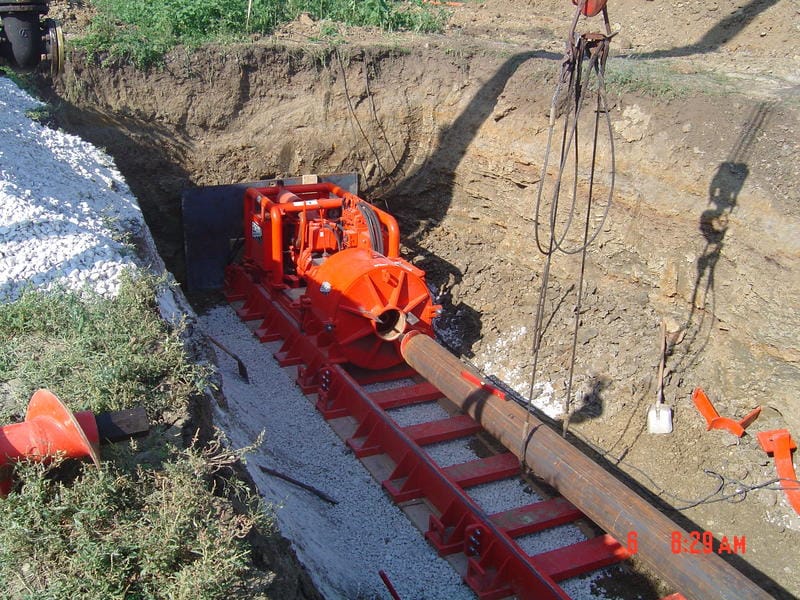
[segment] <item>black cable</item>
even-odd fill
[[[654,479],[644,470],[616,457],[610,457],[615,466],[624,465],[628,468],[638,473],[644,477],[658,496],[665,496],[684,504],[680,506],[673,506],[675,510],[682,511],[702,505],[726,501],[737,503],[745,500],[748,493],[764,489],[780,491],[782,487],[770,487],[785,481],[800,485],[800,480],[781,478],[775,478],[752,485],[737,479],[728,477],[709,469],[704,469],[703,473],[718,480],[718,485],[712,492],[698,499],[686,499],[670,492],[656,483]],[[606,450],[594,444],[583,437],[572,432],[581,441],[603,457],[608,457],[610,450]],[[716,498],[714,497],[720,494],[728,487],[733,485],[736,489],[734,492],[723,494]]]
[[[559,250],[563,253],[569,255],[580,253],[596,239],[603,227],[609,213],[615,185],[615,147],[613,141],[613,130],[605,88],[604,65],[600,52],[593,53],[586,68],[587,75],[593,69],[598,79],[598,112],[603,112],[610,145],[611,181],[603,214],[599,223],[583,244],[574,248],[564,248],[563,243],[571,227],[577,200],[577,171],[573,177],[573,187],[572,200],[564,230],[559,237],[556,232],[556,221],[561,183],[571,148],[576,154],[574,169],[577,169],[577,145],[578,122],[590,80],[586,77],[581,77],[585,47],[585,40],[581,39],[575,51],[577,62],[564,69],[569,71],[568,88],[574,100],[574,113],[571,108],[566,111],[562,138],[561,159],[555,182],[550,212],[549,233],[554,242],[546,250],[543,246],[539,234],[539,227],[542,204],[542,195],[555,123],[555,118],[551,118],[551,123],[543,167],[538,189],[534,221],[534,237],[540,253],[547,254]],[[563,75],[557,87],[551,107],[551,114],[555,114],[563,78]]]
[[[568,48],[551,105],[550,122],[546,149],[537,194],[534,221],[534,238],[538,249],[545,257],[539,298],[535,317],[532,348],[533,362],[528,396],[533,397],[542,338],[543,334],[541,330],[552,257],[557,250],[567,255],[582,253],[579,285],[575,313],[575,323],[566,400],[566,414],[563,424],[564,436],[569,424],[569,408],[573,378],[587,250],[602,230],[609,213],[614,191],[615,177],[615,152],[613,140],[613,132],[606,94],[604,74],[610,35],[593,42],[594,46],[589,47],[585,36],[575,43],[574,31],[581,8],[586,3],[582,1],[578,7],[569,35]],[[594,125],[594,134],[588,197],[582,244],[574,248],[567,248],[563,245],[571,228],[576,213],[578,193],[578,126],[592,71],[598,77]],[[545,250],[539,235],[543,192],[556,121],[562,86],[567,83],[568,100],[565,112],[561,143],[561,156],[552,195],[549,219],[549,239]],[[597,157],[600,115],[602,111],[610,143],[611,182],[602,217],[590,234],[590,224]],[[557,234],[557,219],[559,211],[559,198],[562,180],[570,155],[573,151],[574,156],[571,206],[568,211],[568,217],[562,234]],[[583,60],[586,53],[590,57],[584,74]],[[526,418],[525,432],[530,424]]]
[[[350,113],[364,140],[375,159],[377,165],[388,178],[389,174],[385,169],[375,148],[366,134],[356,114],[349,92],[346,73],[338,48],[334,47],[334,52],[338,62],[342,75],[343,85]]]
[[[366,202],[360,202],[355,205],[366,222],[371,243],[372,249],[379,254],[385,254],[384,243],[380,222],[374,208]]]

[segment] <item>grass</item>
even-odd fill
[[[606,74],[606,85],[610,91],[638,94],[664,100],[672,100],[700,94],[714,95],[723,94],[731,90],[731,83],[722,76],[709,73],[683,73],[675,70],[670,63],[638,60],[612,57],[608,62]]]
[[[36,86],[31,73],[22,73],[15,70],[7,65],[0,65],[0,75],[8,78],[21,89],[30,93],[36,96]]]
[[[0,305],[0,400],[3,404],[3,424],[20,415],[32,391],[43,385],[51,389],[74,410],[112,411],[144,403],[154,428],[145,439],[103,447],[101,470],[87,464],[56,460],[54,464],[22,463],[15,467],[13,492],[0,502],[0,584],[4,598],[48,600],[119,598],[211,600],[255,595],[242,581],[253,579],[248,546],[243,538],[254,526],[265,532],[270,526],[259,500],[230,474],[241,453],[230,451],[219,438],[203,448],[181,448],[174,429],[158,424],[186,412],[189,397],[205,387],[204,372],[184,352],[180,328],[171,328],[159,317],[155,290],[164,283],[149,276],[137,276],[124,283],[118,298],[111,300],[94,297],[87,300],[72,292],[27,292],[16,302]],[[234,512],[229,497],[248,508],[243,512]]]
[[[159,469],[139,467],[131,471],[106,462],[101,470],[86,466],[75,479],[64,481],[51,476],[54,465],[24,464],[15,469],[20,488],[0,503],[0,581],[6,598],[49,600],[116,598],[184,598],[192,600],[226,598],[248,568],[249,554],[243,538],[261,521],[256,509],[249,515],[236,514],[208,487],[211,478],[229,459],[193,449],[181,450],[171,447]]]
[[[33,290],[27,292],[16,302],[0,306],[0,381],[15,381],[13,402],[0,410],[0,419],[8,420],[11,412],[20,413],[34,389],[48,387],[67,401],[96,412],[120,409],[143,403],[151,418],[159,418],[164,412],[184,410],[189,395],[199,392],[204,385],[202,372],[184,355],[180,329],[169,328],[159,317],[154,291],[158,283],[151,278],[140,277],[126,282],[115,300],[92,297],[83,300],[75,293],[43,293]]]
[[[97,12],[85,36],[76,43],[88,50],[91,55],[130,61],[142,67],[158,63],[169,50],[179,45],[192,46],[210,42],[224,42],[242,40],[252,33],[269,34],[277,27],[306,13],[316,20],[325,20],[353,25],[378,27],[389,31],[406,30],[429,32],[441,30],[446,20],[446,10],[415,0],[251,0],[92,0]]]

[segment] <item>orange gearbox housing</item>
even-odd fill
[[[385,369],[403,362],[399,349],[399,337],[412,330],[432,335],[432,321],[439,311],[426,285],[425,272],[399,257],[399,228],[394,217],[332,183],[284,185],[278,182],[272,187],[248,188],[244,195],[244,265],[255,281],[289,309],[297,311],[305,332],[320,336],[318,342],[327,347],[330,360],[351,363],[368,369]]]
[[[339,349],[349,361],[359,366],[377,369],[387,368],[403,361],[399,351],[399,339],[407,330],[416,329],[432,335],[430,324],[437,312],[424,279],[424,272],[402,259],[390,259],[369,249],[351,248],[338,252],[307,272],[308,282],[307,295],[314,315],[332,335]]]

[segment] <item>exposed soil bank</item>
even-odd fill
[[[558,37],[543,30],[538,47],[437,37],[340,49],[279,47],[264,43],[172,53],[163,69],[143,73],[128,67],[103,68],[76,58],[55,86],[62,101],[59,123],[109,150],[136,194],[168,267],[182,277],[179,195],[181,188],[312,172],[359,171],[366,198],[386,203],[400,218],[408,253],[442,294],[449,315],[442,322],[448,338],[487,370],[527,393],[531,359],[531,332],[543,261],[532,238],[535,199],[547,134],[548,111],[560,58]],[[728,433],[708,432],[689,398],[695,385],[706,388],[721,414],[739,418],[758,403],[766,408],[752,431],[787,426],[800,437],[796,395],[800,387],[800,325],[794,317],[800,304],[798,181],[798,88],[774,78],[758,88],[731,75],[721,83],[696,64],[686,61],[670,83],[691,88],[687,95],[666,101],[614,92],[610,114],[616,134],[617,188],[609,217],[589,253],[576,372],[579,395],[572,422],[576,431],[624,462],[618,466],[657,494],[660,488],[690,500],[712,492],[717,481],[702,472],[709,469],[752,485],[775,476],[772,463],[749,435],[736,447]],[[683,512],[691,529],[747,538],[747,552],[734,560],[777,595],[800,595],[800,572],[791,557],[774,552],[800,542],[798,521],[778,491],[752,492],[743,503],[705,504]],[[560,256],[554,261],[546,313],[547,330],[536,379],[552,381],[557,398],[563,398],[570,356],[578,261]],[[654,400],[659,350],[659,321],[667,317],[678,340],[666,362],[665,398],[675,407],[675,434],[651,437],[645,430],[647,406]],[[687,504],[664,494],[665,504]]]

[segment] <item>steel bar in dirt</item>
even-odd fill
[[[387,589],[393,599],[394,600],[401,600],[400,597],[391,581],[383,570],[380,570],[378,573],[380,577]]]
[[[601,527],[618,539],[626,539],[631,532],[638,538],[638,556],[665,580],[689,599],[701,600],[709,598],[732,600],[743,598],[767,600],[770,596],[716,554],[697,555],[672,552],[670,541],[674,531],[688,539],[689,535],[642,498],[539,420],[529,415],[524,408],[513,402],[506,401],[461,376],[464,365],[458,359],[428,336],[409,334],[402,340],[401,353],[411,367],[442,391],[449,399],[479,422],[490,433],[525,462],[536,473]],[[523,435],[526,417],[531,425],[527,440]]]
[[[792,452],[797,449],[797,444],[792,438],[790,432],[786,429],[777,429],[769,431],[759,432],[757,436],[759,443],[764,451],[774,456],[775,464],[781,487],[784,491],[787,499],[796,512],[800,515],[800,488],[797,483],[797,476],[794,469],[792,458]]]
[[[235,354],[231,351],[225,346],[217,340],[211,336],[207,335],[207,337],[211,342],[236,361],[239,374],[245,382],[249,383],[249,375],[247,371],[246,367],[243,361]]]
[[[308,491],[319,497],[321,499],[333,505],[338,504],[338,501],[319,489],[294,478],[283,473],[262,465],[258,465],[259,469],[263,472],[276,477]]]

